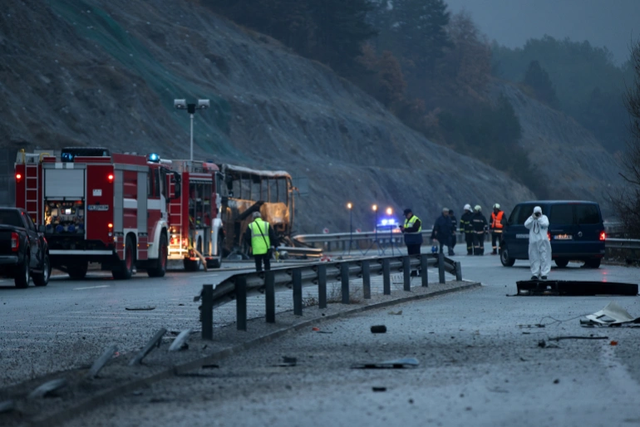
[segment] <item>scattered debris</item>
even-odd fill
[[[618,341],[612,340],[610,343],[611,346],[615,346],[618,345]]]
[[[388,389],[385,387],[372,387],[372,391],[375,392],[384,392]],[[412,401],[411,402],[412,404]]]
[[[559,379],[555,379],[553,382],[555,384],[557,384],[561,381]]]
[[[373,325],[375,326],[371,326],[371,332],[375,334],[376,333],[386,333],[387,331],[387,329],[385,325]]]
[[[34,391],[29,394],[28,398],[31,399],[47,397],[59,389],[65,387],[69,383],[64,379],[55,379],[57,380],[52,380],[45,383],[36,388]]]
[[[125,307],[125,310],[130,311],[148,311],[153,310],[157,307],[153,306],[149,306],[145,307]]]
[[[282,363],[280,363],[273,366],[282,367],[292,367],[297,366],[297,358],[293,357],[282,356],[282,360],[283,359]]]
[[[5,400],[7,401],[0,402],[0,414],[3,413],[11,412],[11,411],[15,410],[15,401],[13,400]]]
[[[613,282],[577,281],[548,280],[543,281],[535,280],[517,281],[517,295],[536,295],[534,296],[547,295],[578,296],[611,295],[623,295],[634,296],[638,295],[638,285],[629,283]]]
[[[312,331],[318,331],[321,330],[317,327],[314,327],[313,326]]]
[[[583,340],[606,340],[609,338],[605,336],[603,337],[596,336],[590,335],[592,336],[568,336],[548,337],[549,341],[557,341],[570,339]]]
[[[634,318],[623,308],[616,303],[612,301],[601,310],[592,314],[586,316],[587,320],[581,319],[580,324],[584,326],[616,326],[627,325],[633,327],[640,327],[640,318]]]
[[[161,328],[161,329],[157,331],[151,339],[139,353],[137,354],[135,358],[130,361],[129,366],[137,365],[141,363],[144,357],[145,357],[152,351],[155,346],[159,348],[162,341],[163,336],[165,335],[167,331],[165,328]]]
[[[414,368],[419,365],[419,361],[414,358],[401,358],[387,361],[379,362],[371,362],[367,363],[355,364],[350,367],[353,369],[397,369]]]
[[[388,314],[393,315],[402,315],[403,311],[404,310],[400,310],[396,312],[392,311],[389,311]]]
[[[175,351],[181,350],[188,349],[188,345],[186,341],[188,337],[191,333],[191,329],[185,329],[177,336],[171,345],[168,351],[172,352]]]
[[[528,329],[537,328],[545,328],[545,326],[546,325],[538,323],[540,324],[521,324],[517,326],[522,329],[525,328],[530,328]]]
[[[95,378],[99,372],[117,352],[117,345],[112,345],[105,349],[101,356],[94,362],[89,371],[86,378]]]
[[[547,344],[545,340],[539,340],[538,343],[538,347],[543,348],[560,348],[557,344],[553,344],[551,343]]]

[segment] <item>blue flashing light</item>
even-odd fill
[[[160,162],[160,157],[159,155],[155,153],[151,153],[150,155],[149,153],[148,160],[151,162],[157,163]]]
[[[393,227],[397,225],[396,219],[392,218],[383,218],[385,219],[381,219],[380,224],[379,222],[378,227]]]

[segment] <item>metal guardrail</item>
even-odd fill
[[[397,248],[401,248],[403,244],[403,235],[400,233],[363,232],[359,233],[343,233],[296,235],[293,239],[299,243],[314,246],[318,244],[326,245],[328,251],[331,251],[332,245],[342,246],[342,250],[348,248],[351,242],[358,242],[367,241],[372,249],[377,242],[380,246],[389,245],[396,245]],[[614,238],[606,238],[605,245],[607,249],[640,249],[640,239]],[[431,230],[426,231],[422,230],[423,239],[427,242],[430,240]],[[464,234],[457,234],[457,243],[462,243],[464,238]],[[485,241],[490,241],[491,237],[491,233],[485,233]]]
[[[319,309],[327,308],[327,282],[341,282],[341,303],[350,304],[350,280],[362,278],[364,298],[371,299],[371,274],[383,276],[383,295],[391,295],[391,272],[403,272],[404,291],[411,291],[411,270],[420,270],[421,286],[428,287],[428,278],[427,267],[437,265],[439,272],[439,283],[445,283],[445,272],[456,275],[456,280],[462,280],[461,264],[441,254],[412,255],[379,257],[371,257],[333,262],[321,262],[295,267],[276,269],[261,273],[254,272],[233,275],[215,286],[209,284],[203,285],[202,294],[194,299],[201,300],[202,338],[211,340],[213,336],[213,309],[234,300],[236,301],[237,330],[247,330],[247,296],[265,294],[266,322],[275,324],[275,289],[280,288],[291,288],[293,292],[294,315],[302,315],[303,306],[302,287],[317,285]]]
[[[635,239],[613,238],[606,238],[605,245],[606,249],[628,249],[635,250],[640,249],[640,239]]]

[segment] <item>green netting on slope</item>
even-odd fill
[[[216,154],[236,154],[225,134],[229,130],[230,106],[227,101],[211,93],[206,93],[203,88],[174,74],[153,56],[143,44],[124,29],[103,10],[83,0],[49,0],[53,10],[72,25],[78,35],[96,42],[110,55],[133,73],[141,77],[152,90],[156,92],[164,107],[173,112],[173,98],[185,98],[189,101],[199,98],[206,98],[211,100],[211,109],[206,111],[207,118],[198,120],[198,128],[206,127],[211,139],[205,144],[197,143],[205,138],[194,133],[194,142],[208,152]],[[187,113],[183,113],[175,122],[189,133],[189,121]],[[210,116],[214,118],[215,126],[211,126]],[[201,131],[196,132],[202,136]]]

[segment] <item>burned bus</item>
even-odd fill
[[[284,171],[268,171],[227,164],[220,164],[220,170],[224,178],[222,201],[222,220],[225,230],[225,252],[232,255],[238,254],[244,257],[248,254],[248,249],[243,241],[243,236],[248,224],[252,221],[252,213],[258,211],[262,214],[262,218],[270,223],[278,237],[277,245],[291,246],[291,234],[294,217],[294,188],[290,174]]]

